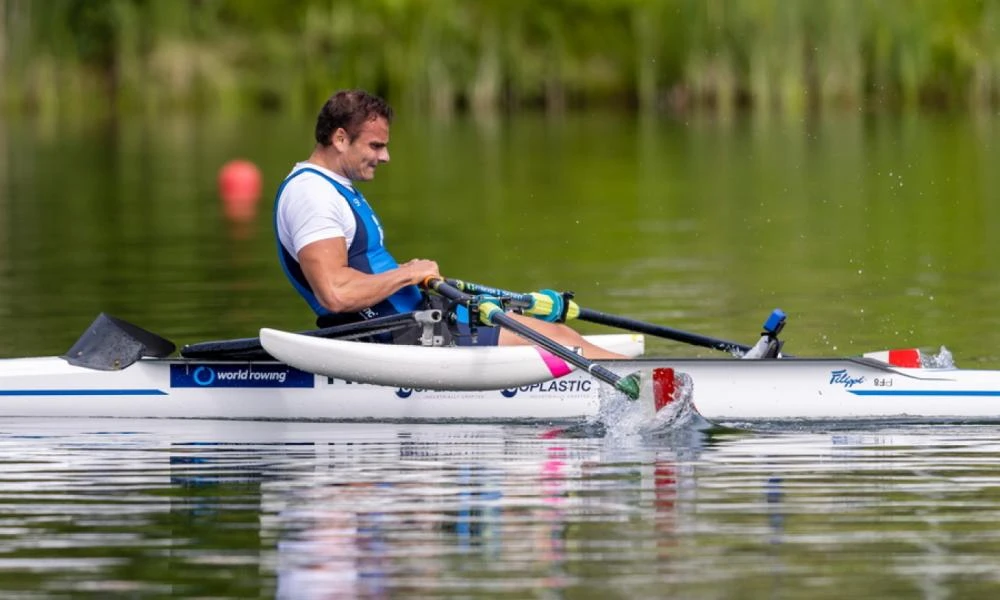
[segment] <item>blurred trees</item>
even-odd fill
[[[443,114],[466,109],[481,112],[537,107],[555,111],[576,106],[612,105],[654,110],[731,110],[747,108],[796,114],[815,108],[994,107],[1000,98],[1000,0],[135,0],[0,0],[0,101],[9,110],[66,111],[255,110],[312,111],[334,88],[365,86],[408,108]]]

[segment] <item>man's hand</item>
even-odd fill
[[[410,284],[420,284],[429,277],[441,278],[438,265],[435,261],[423,259],[413,259],[398,267],[406,273]]]

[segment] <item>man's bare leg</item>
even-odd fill
[[[608,351],[585,340],[581,334],[564,324],[558,323],[552,323],[514,313],[506,313],[511,317],[541,334],[565,346],[581,348],[585,357],[591,360],[600,359],[622,359],[627,357],[617,353]],[[501,329],[499,337],[499,345],[524,345],[533,343],[506,329]]]

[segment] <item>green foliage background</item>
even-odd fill
[[[407,109],[445,115],[460,109],[484,113],[537,107],[555,111],[582,106],[609,105],[650,110],[707,110],[724,112],[747,108],[796,115],[813,109],[835,107],[880,109],[994,107],[1000,103],[1000,0],[0,0],[0,100],[7,111],[91,114],[95,111],[155,112],[166,110],[203,110],[236,113],[261,109],[308,113],[335,88],[356,86],[376,90]]]

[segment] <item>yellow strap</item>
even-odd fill
[[[487,301],[480,304],[478,309],[479,311],[480,320],[483,324],[490,325],[494,325],[493,318],[497,313],[503,313],[503,310],[495,303]]]
[[[566,314],[566,319],[567,321],[578,318],[580,314],[580,308],[578,304],[574,301],[570,300]]]

